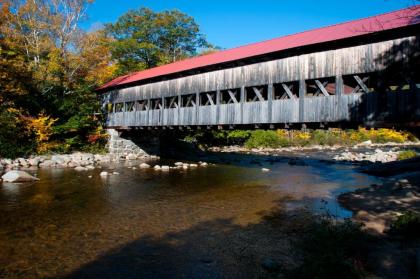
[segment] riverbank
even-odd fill
[[[62,154],[50,155],[32,156],[28,158],[6,159],[0,159],[0,170],[22,169],[51,168],[73,168],[77,170],[85,170],[94,168],[99,165],[113,162],[137,160],[142,160],[159,159],[159,157],[154,155],[140,155],[130,154],[125,156],[113,154],[97,154],[76,152],[71,154]]]
[[[339,204],[353,213],[352,221],[363,225],[362,230],[374,239],[373,246],[370,250],[368,263],[374,274],[380,278],[417,278],[420,273],[420,244],[418,234],[418,229],[420,225],[420,157],[407,160],[382,164],[374,164],[366,166],[360,169],[362,172],[382,178],[382,183],[373,184],[368,187],[339,195],[338,200]]]
[[[331,146],[317,145],[298,147],[266,148],[248,148],[236,145],[228,146],[209,147],[206,151],[212,154],[223,153],[232,153],[274,156],[283,155],[303,155],[306,157],[313,157],[316,159],[325,159],[339,162],[341,161],[355,163],[369,163],[380,162],[382,163],[396,161],[400,152],[409,149],[420,149],[420,142],[393,143],[375,144],[368,141],[352,146],[353,147],[336,145]],[[78,170],[83,170],[104,164],[113,162],[141,160],[145,161],[159,159],[159,156],[143,154],[99,154],[76,152],[71,154],[62,154],[31,156],[27,158],[5,159],[0,159],[0,170],[46,168],[74,168]]]
[[[353,192],[343,194],[338,197],[338,200],[343,207],[350,210],[354,213],[352,220],[363,223],[366,229],[375,233],[383,234],[390,230],[392,223],[405,212],[410,211],[420,213],[420,171],[394,175],[386,178],[382,184],[374,184],[369,187],[362,189],[358,189]]]
[[[298,147],[265,148],[254,148],[250,149],[243,146],[234,145],[228,146],[209,147],[208,151],[216,153],[237,153],[261,155],[304,154],[310,155],[318,154],[317,158],[331,160],[339,162],[366,163],[370,163],[379,162],[383,163],[387,162],[396,161],[400,152],[409,149],[420,149],[420,142],[392,143],[393,142],[380,144],[368,141],[352,146],[348,146],[332,145],[334,146],[317,145]]]

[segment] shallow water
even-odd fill
[[[288,212],[303,206],[314,212],[326,210],[341,217],[350,217],[351,213],[339,207],[335,200],[338,194],[378,182],[375,178],[356,172],[353,166],[328,164],[309,160],[307,166],[291,166],[283,158],[269,159],[261,157],[237,155],[224,160],[226,164],[219,164],[187,170],[172,170],[168,172],[157,172],[153,170],[140,170],[137,162],[124,163],[84,172],[78,172],[68,169],[45,169],[35,172],[41,181],[27,184],[0,184],[0,277],[11,278],[67,277],[134,278],[205,278],[252,277],[244,266],[256,261],[258,257],[245,249],[252,243],[257,247],[264,237],[264,230],[259,224],[273,209]],[[101,171],[110,169],[119,173],[105,178],[98,176]],[[262,166],[272,170],[267,173],[261,171]],[[235,252],[238,247],[244,246],[239,255]],[[138,166],[134,171],[128,164]]]

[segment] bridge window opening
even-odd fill
[[[374,86],[373,81],[369,76],[365,75],[345,75],[347,76],[343,76],[344,94],[366,93],[368,93],[374,90]]]
[[[306,82],[306,95],[304,96],[311,97],[327,97],[336,94],[336,90],[335,77],[331,77],[331,78],[308,80]]]
[[[126,108],[125,110],[126,112],[130,112],[135,111],[135,102],[127,102],[126,104]]]
[[[246,102],[251,102],[266,101],[268,98],[268,86],[266,85],[264,86],[257,86],[249,87],[245,88],[245,98]]]
[[[116,103],[115,106],[115,112],[123,112],[124,107],[124,103]]]
[[[216,105],[216,92],[207,92],[203,93],[200,93],[199,98],[200,96],[200,106],[207,106]]]
[[[156,98],[158,99],[152,99],[150,100],[151,104],[151,109],[154,110],[158,110],[162,108],[162,102],[161,98]]]
[[[196,105],[196,94],[188,94],[190,95],[185,95],[181,96],[181,101],[182,107],[195,107]]]
[[[165,100],[165,108],[178,108],[178,96],[174,96],[170,97],[166,97]]]
[[[294,99],[298,99],[299,86],[299,82],[290,82],[286,83],[282,83],[274,84],[273,87],[273,99],[275,100]]]
[[[240,101],[240,89],[231,89],[227,90],[224,90],[220,91],[220,104],[230,104],[239,103]]]
[[[146,100],[139,100],[141,101],[137,101],[136,104],[136,110],[139,111],[146,111],[148,108],[148,101]]]

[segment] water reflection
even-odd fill
[[[316,212],[323,206],[341,216],[349,216],[349,212],[342,210],[334,200],[339,193],[375,183],[375,179],[355,172],[351,166],[325,164],[313,161],[303,166],[291,165],[281,158],[267,160],[263,158],[251,158],[239,156],[222,164],[190,170],[172,170],[168,172],[157,172],[153,170],[131,169],[134,165],[138,166],[139,162],[131,162],[127,164],[105,166],[101,169],[83,172],[65,169],[38,170],[39,181],[32,184],[3,184],[0,189],[0,277],[18,277],[22,278],[63,276],[98,258],[105,253],[141,239],[164,239],[173,245],[178,241],[189,244],[181,247],[193,255],[202,257],[202,251],[217,249],[222,263],[224,250],[223,230],[234,231],[231,242],[236,245],[241,239],[245,243],[258,242],[259,237],[243,234],[251,226],[259,231],[263,217],[275,208],[280,211],[291,210],[304,206]],[[171,250],[173,264],[188,268],[192,263],[183,257],[177,262],[176,254],[183,251]],[[103,178],[98,174],[105,170],[120,173]],[[266,174],[261,171],[262,166],[272,170]],[[182,235],[181,239],[168,237],[173,234]],[[169,255],[160,254],[152,257],[166,257]],[[212,233],[217,240],[212,241]],[[193,228],[199,228],[197,234]],[[142,242],[141,247],[147,250]]]

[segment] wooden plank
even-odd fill
[[[267,100],[268,104],[267,109],[267,121],[268,123],[272,123],[272,119],[271,121],[272,116],[272,112],[273,94],[273,85],[274,84],[270,83],[267,88]]]
[[[213,100],[213,99],[209,93],[206,94],[206,95],[208,99],[208,101],[209,101],[211,105],[215,105],[214,101]]]
[[[234,92],[231,90],[227,90],[228,93],[230,97],[230,100],[227,102],[230,103],[231,99],[234,103],[238,103],[238,101],[235,96]]]
[[[360,86],[365,93],[369,93],[370,90],[368,88],[365,84],[366,80],[367,82],[368,77],[364,77],[362,80],[358,75],[355,75],[354,77],[359,86]]]
[[[325,96],[329,96],[329,94],[325,88],[325,85],[324,84],[329,84],[326,82],[323,84],[318,80],[315,80],[315,82],[319,89],[323,94]]]
[[[300,80],[299,83],[299,122],[303,123],[305,114],[304,113],[304,108],[305,104],[304,101],[306,93],[306,84],[305,80]]]
[[[261,93],[259,92],[264,89],[262,89],[260,90],[255,87],[252,87],[254,92],[259,100],[260,101],[265,101]]]
[[[286,84],[283,83],[281,84],[288,97],[291,99],[294,99],[295,97],[290,89]]]

